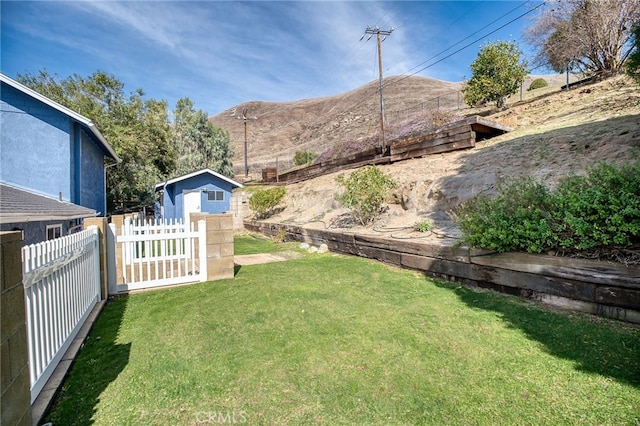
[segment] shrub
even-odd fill
[[[317,156],[318,155],[314,153],[309,151],[296,151],[294,155],[293,161],[296,166],[311,164],[313,161]]]
[[[479,196],[461,206],[457,213],[457,222],[463,233],[463,241],[471,246],[494,250],[499,252],[514,251],[541,252],[553,245],[552,218],[553,203],[549,192],[543,185],[531,177],[509,182],[499,182],[498,187],[498,195],[492,199],[486,196]]]
[[[537,78],[532,81],[529,87],[529,91],[545,87],[549,86],[545,79],[541,78]]]
[[[631,246],[640,242],[640,162],[619,167],[602,163],[588,170],[587,176],[570,176],[561,180],[555,191],[551,191],[530,177],[499,185],[497,197],[491,199],[485,196],[477,197],[458,208],[456,220],[463,233],[463,241],[471,246],[499,251],[525,251],[538,253],[548,250],[582,251],[607,246]]]
[[[633,165],[626,165],[619,167],[602,163],[590,169],[586,177],[572,176],[565,179],[558,185],[555,198],[556,208],[562,220],[559,230],[560,248],[583,250],[608,245],[630,245],[640,240],[640,161]]]
[[[273,213],[273,209],[282,201],[286,191],[284,187],[276,187],[268,189],[260,190],[253,193],[249,201],[249,206],[255,213],[256,218],[260,218],[267,217]]]
[[[336,179],[339,185],[344,187],[345,191],[341,194],[336,196],[336,200],[341,203],[344,207],[351,209],[353,216],[357,220],[364,226],[371,224],[379,215],[382,208],[382,204],[389,191],[396,185],[393,179],[386,175],[378,168],[374,166],[365,166],[355,171],[347,178],[343,175],[338,176]]]
[[[419,232],[427,232],[431,231],[433,227],[432,223],[428,220],[423,220],[425,221],[417,222],[414,226],[414,230],[418,231]]]

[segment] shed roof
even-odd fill
[[[210,169],[208,168],[197,171],[181,176],[167,180],[167,181],[156,184],[155,189],[157,191],[168,185],[191,178],[197,176],[201,174],[209,174],[215,177],[225,181],[229,183],[234,187],[243,187],[243,185],[225,176]]]
[[[72,203],[66,202],[0,183],[0,223],[20,223],[38,221],[61,220],[69,220],[88,217],[94,217],[98,215],[95,210],[80,206]]]
[[[60,104],[37,92],[1,73],[0,74],[0,81],[45,104],[57,110],[73,119],[88,129],[96,138],[100,143],[104,151],[113,159],[118,162],[122,161],[117,155],[105,138],[90,119]]]

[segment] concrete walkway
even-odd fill
[[[279,253],[259,253],[261,254],[237,255],[234,256],[234,264],[242,266],[253,265],[285,261],[292,258]]]

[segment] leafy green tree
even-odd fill
[[[633,78],[634,78],[637,83],[640,84],[640,20],[634,25],[633,36],[633,43],[634,49],[630,55],[627,61],[626,66],[626,73]]]
[[[502,108],[508,96],[516,93],[527,74],[526,64],[522,60],[522,53],[515,42],[500,41],[492,43],[488,43],[482,47],[476,59],[470,66],[473,73],[472,77],[463,88],[465,102],[471,105],[487,102],[496,102],[497,108]]]
[[[169,124],[167,105],[166,101],[144,100],[144,92],[140,89],[134,91],[127,97],[124,93],[124,84],[111,75],[98,70],[88,77],[76,75],[60,80],[43,70],[34,75],[18,75],[18,81],[59,103],[87,117],[93,121],[122,160],[120,164],[107,168],[107,192],[108,212],[124,207],[148,204],[152,202],[154,197],[154,185],[168,176],[175,167],[175,156],[171,142],[171,129]]]
[[[382,208],[382,204],[391,189],[396,186],[396,182],[390,177],[386,175],[378,168],[374,166],[365,166],[351,173],[349,177],[341,175],[336,178],[339,185],[344,187],[346,190],[335,198],[345,207],[351,209],[353,215],[363,226],[367,226],[375,221],[379,215]]]
[[[233,177],[233,166],[231,160],[233,154],[229,142],[229,133],[223,129],[215,126],[209,122],[206,113],[201,110],[195,111],[193,102],[188,98],[180,98],[177,103],[174,112],[174,124],[175,132],[173,142],[177,156],[176,175],[183,175],[204,168],[209,168],[228,177]]]

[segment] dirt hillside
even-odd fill
[[[332,146],[334,142],[354,139],[374,133],[379,127],[379,100],[378,81],[373,81],[366,85],[348,92],[329,97],[299,100],[290,102],[276,102],[252,101],[234,106],[208,119],[213,123],[229,132],[234,154],[233,161],[238,178],[244,176],[244,121],[242,117],[245,109],[247,120],[248,165],[252,174],[259,176],[262,168],[275,166],[277,160],[280,171],[293,166],[292,159],[296,151],[308,150],[317,154]],[[469,108],[463,103],[460,89],[463,84],[416,76],[386,78],[384,91],[386,119],[390,125],[404,121],[415,116],[428,109],[458,110],[464,113]],[[549,84],[557,87],[565,82],[563,75],[545,76]],[[531,76],[523,84],[525,90],[535,76]]]
[[[558,86],[535,90],[529,94],[527,100],[519,101],[517,96],[509,102],[508,109],[491,113],[477,111],[494,120],[506,120],[517,123],[513,131],[498,137],[477,143],[475,148],[382,166],[382,170],[392,176],[399,183],[389,200],[389,209],[373,229],[364,229],[348,222],[346,212],[334,199],[337,192],[336,174],[327,175],[308,181],[287,186],[286,208],[269,220],[321,227],[348,227],[359,232],[402,232],[402,227],[411,227],[417,222],[429,218],[436,225],[434,237],[456,237],[459,233],[451,221],[450,210],[460,203],[480,193],[491,193],[500,177],[535,175],[552,186],[564,175],[583,172],[585,168],[599,161],[619,163],[640,158],[640,89],[626,77],[621,76],[567,91],[560,91]]]

